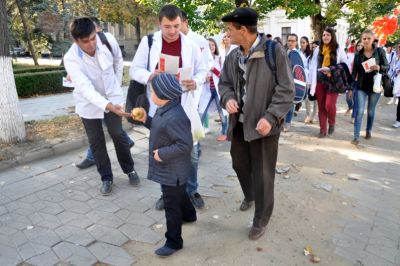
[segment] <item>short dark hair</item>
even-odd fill
[[[160,23],[165,16],[168,20],[173,20],[179,17],[182,19],[182,10],[177,7],[177,6],[170,4],[166,5],[164,5],[161,9],[159,13],[159,21]]]
[[[239,30],[242,26],[246,28],[247,28],[248,31],[253,34],[257,33],[257,25],[243,25],[239,23],[235,22],[231,22],[234,27]]]
[[[93,16],[94,17],[89,17],[90,20],[94,23],[96,27],[101,27],[101,24],[98,18]]]
[[[296,38],[296,42],[298,42],[298,38],[297,34],[293,33],[289,33],[291,34],[288,34],[288,37],[292,36]]]
[[[95,26],[92,20],[91,20],[87,17],[81,17],[83,18],[78,18],[74,19],[72,23],[71,22],[70,30],[72,37],[76,40],[88,37],[93,33],[96,31]]]
[[[182,16],[182,21],[187,21],[188,19],[187,13],[185,11],[181,10]]]
[[[272,35],[270,34],[266,34],[267,39],[268,38],[272,38]]]

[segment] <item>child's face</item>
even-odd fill
[[[155,104],[159,107],[163,106],[168,102],[170,101],[168,100],[164,100],[159,98],[155,93],[152,87],[151,89],[151,99],[154,103]]]

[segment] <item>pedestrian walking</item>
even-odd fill
[[[238,178],[245,197],[241,205],[241,209],[248,209],[255,201],[255,209],[252,227],[248,236],[252,241],[258,239],[265,233],[266,227],[271,217],[274,204],[274,184],[279,138],[284,119],[293,102],[294,94],[294,84],[286,52],[280,44],[270,41],[268,43],[275,46],[273,50],[276,56],[276,75],[268,66],[265,55],[266,36],[257,32],[257,25],[258,15],[256,11],[250,8],[240,7],[223,17],[222,21],[226,23],[227,33],[233,43],[241,46],[231,52],[225,61],[219,84],[219,89],[222,105],[230,115],[229,119],[228,138],[231,142],[231,150],[232,164]]]
[[[357,114],[354,125],[354,137],[351,143],[357,145],[359,142],[360,132],[366,102],[367,104],[367,123],[365,139],[369,139],[373,136],[371,135],[375,114],[375,109],[380,97],[381,93],[375,92],[373,88],[374,84],[374,77],[379,73],[383,74],[388,72],[389,67],[385,52],[382,48],[376,47],[373,42],[374,33],[370,30],[365,30],[362,35],[363,48],[355,56],[352,74],[353,78],[357,77],[359,86],[357,92],[357,105],[358,107]],[[376,63],[375,65],[370,66],[370,71],[366,71],[362,63],[372,58],[374,58]]]

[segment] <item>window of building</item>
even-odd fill
[[[291,32],[291,27],[282,27],[281,29],[281,33],[283,45],[286,45],[288,36]]]

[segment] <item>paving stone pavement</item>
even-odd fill
[[[75,160],[83,150],[75,151],[56,158],[49,158],[0,172],[0,265],[4,266],[25,263],[35,265],[92,265],[98,262],[113,265],[131,265],[135,263],[135,257],[128,254],[122,247],[127,241],[137,241],[155,245],[164,239],[163,233],[153,231],[153,225],[165,222],[164,213],[154,210],[154,204],[160,195],[159,185],[145,179],[147,172],[147,151],[148,141],[142,133],[142,138],[138,140],[132,152],[135,160],[135,167],[141,178],[141,187],[130,187],[127,176],[123,174],[118,164],[113,147],[109,149],[114,175],[114,189],[109,197],[102,197],[99,192],[101,181],[95,168],[80,170],[74,166]],[[199,177],[204,180],[205,187],[200,187],[200,192],[206,197],[220,197],[224,194],[212,188],[216,186],[237,186],[238,182],[224,176],[235,175],[230,166],[229,155],[218,154],[219,158],[226,158],[226,164],[211,164],[205,169],[199,170]],[[210,176],[210,172],[214,173],[220,171],[221,177],[215,178]],[[216,158],[208,158],[212,163]]]

